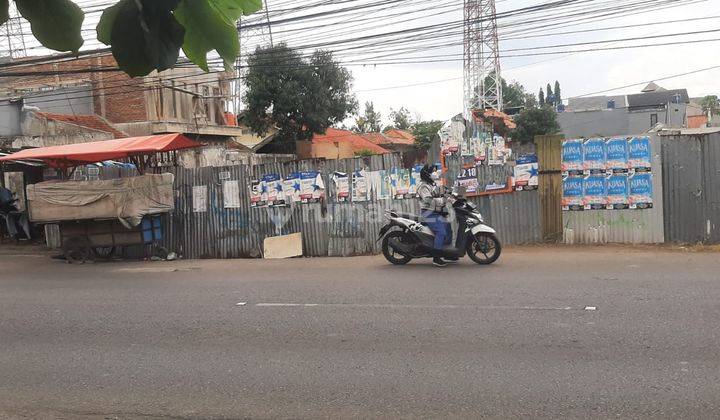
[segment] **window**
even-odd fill
[[[650,126],[653,127],[658,123],[658,114],[651,114],[650,117]]]

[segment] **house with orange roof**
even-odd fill
[[[390,153],[391,151],[367,139],[360,135],[347,130],[332,128],[328,128],[324,134],[315,134],[310,141],[300,141],[296,142],[296,153],[300,159],[314,158],[337,159],[350,158],[362,155],[374,155]]]

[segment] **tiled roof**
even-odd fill
[[[71,115],[59,114],[40,112],[36,112],[37,115],[50,120],[69,123],[101,131],[107,132],[113,135],[116,139],[129,137],[127,134],[115,128],[108,122],[101,117],[94,115]]]
[[[404,130],[396,129],[392,129],[385,132],[384,135],[392,139],[392,143],[396,144],[400,144],[413,145],[415,141],[415,137],[411,133]]]
[[[354,152],[360,152],[366,150],[378,154],[382,154],[389,153],[389,151],[370,141],[364,138],[359,135],[346,130],[342,130],[333,128],[328,128],[325,134],[315,134],[312,140],[313,143],[325,143],[346,142],[350,143]]]

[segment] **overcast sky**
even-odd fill
[[[285,41],[292,46],[317,46],[336,51],[336,58],[349,67],[355,77],[354,89],[361,104],[371,100],[386,118],[391,108],[406,107],[422,119],[446,119],[462,111],[462,34],[454,29],[462,20],[462,0],[268,0],[274,42]],[[502,57],[501,62],[502,76],[509,81],[517,81],[534,94],[548,83],[560,82],[564,98],[588,94],[634,83],[645,82],[720,64],[720,42],[711,42],[648,48],[523,57]],[[548,11],[499,18],[502,56],[553,51],[720,38],[720,32],[588,45],[554,49],[537,49],[543,46],[583,42],[591,42],[699,31],[720,30],[720,0],[698,0],[691,4],[657,11],[660,6],[648,7],[624,17],[613,15],[597,21],[531,32],[525,24],[530,19],[550,16],[560,21],[575,11],[628,4],[632,1],[577,0],[575,5],[553,11],[551,16]],[[720,93],[720,68],[686,76],[657,82],[665,88],[687,88],[692,97]],[[115,0],[76,0],[88,13],[84,27],[85,49],[101,47],[94,38],[94,29],[100,10]],[[526,7],[547,3],[551,0],[497,0],[498,16]],[[400,43],[382,46],[386,38],[370,38],[364,41],[344,42],[351,38],[410,30]],[[701,18],[707,19],[571,34],[556,34],[563,32]],[[438,60],[442,62],[403,64],[370,64],[397,60]],[[612,91],[608,93],[639,93],[642,85]],[[265,14],[256,14],[247,19],[246,24],[258,23]],[[244,45],[252,49],[262,37],[254,38]],[[30,45],[30,54],[39,54],[48,52]],[[417,28],[434,27],[431,32],[412,32]],[[675,0],[676,4],[691,0]],[[508,37],[525,37],[512,40]],[[540,37],[527,35],[550,35]]]

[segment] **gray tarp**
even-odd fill
[[[127,226],[137,226],[144,215],[162,213],[172,211],[174,207],[173,188],[173,174],[166,173],[159,175],[145,175],[134,177],[97,181],[70,181],[64,182],[50,181],[27,186],[27,197],[31,222],[49,222],[67,220],[100,219],[117,218]]]

